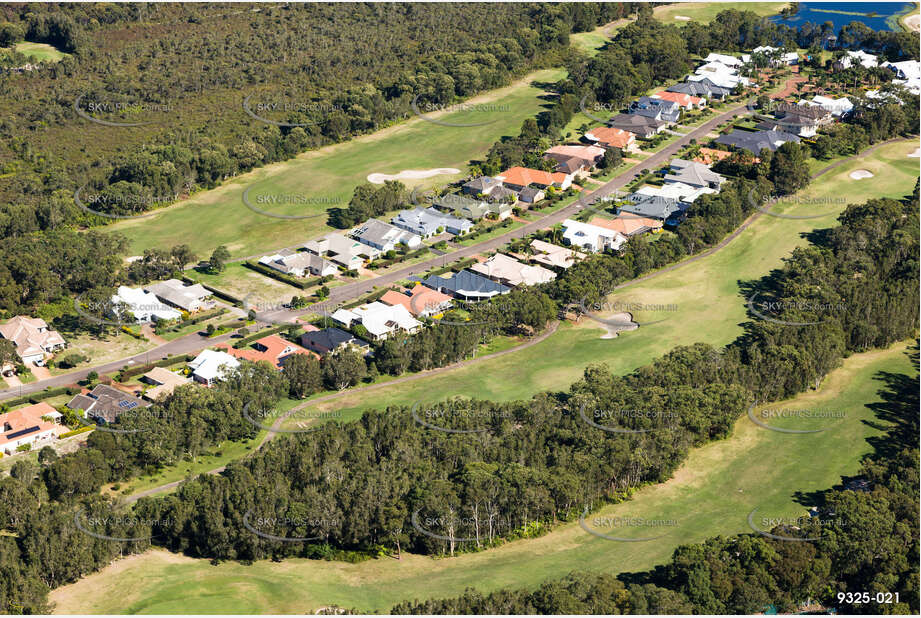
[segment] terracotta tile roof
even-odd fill
[[[242,349],[236,349],[227,344],[222,344],[215,347],[223,349],[234,358],[247,360],[255,362],[260,361],[267,361],[275,367],[280,369],[283,364],[283,359],[293,354],[307,354],[319,358],[316,354],[298,345],[284,339],[278,335],[270,335],[253,341],[249,347]]]
[[[653,94],[653,97],[674,102],[683,107],[691,105],[695,106],[699,105],[703,102],[702,98],[690,95],[691,94],[663,91]]]
[[[52,422],[44,421],[41,417],[57,411],[44,401],[36,404],[8,412],[0,415],[0,430],[4,430],[0,436],[0,447],[26,435],[36,434],[60,427]]]
[[[588,223],[618,232],[626,236],[636,234],[644,228],[660,229],[663,225],[662,221],[649,218],[634,216],[618,217],[614,219],[606,219],[599,217],[592,218]]]
[[[503,172],[498,176],[502,178],[504,183],[520,186],[527,186],[532,184],[536,184],[544,187],[552,185],[554,181],[554,177],[549,172],[516,166]],[[558,175],[565,179],[565,174]]]
[[[613,127],[600,127],[587,132],[586,135],[600,143],[607,144],[613,147],[621,148],[625,148],[635,140],[635,135],[631,132]]]
[[[402,305],[414,316],[426,314],[440,313],[439,308],[451,301],[451,297],[438,291],[422,285],[416,285],[409,294],[389,289],[379,300],[383,303],[390,306]]]

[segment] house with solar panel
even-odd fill
[[[84,417],[105,423],[113,423],[122,414],[128,411],[150,407],[151,403],[138,398],[107,385],[99,384],[92,391],[74,396],[67,405],[72,410],[84,412]]]

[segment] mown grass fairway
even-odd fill
[[[15,45],[13,49],[18,52],[26,56],[31,60],[37,62],[56,62],[69,55],[60,51],[50,44],[27,42],[20,42]]]
[[[469,127],[446,126],[415,118],[369,135],[359,137],[343,143],[304,153],[291,160],[263,167],[159,212],[151,217],[116,223],[107,229],[125,234],[130,240],[132,254],[141,254],[144,249],[187,243],[200,257],[207,257],[216,246],[225,244],[235,258],[299,244],[333,230],[326,225],[326,209],[347,206],[356,186],[365,182],[368,175],[374,173],[395,174],[404,170],[426,170],[436,168],[457,168],[461,173],[404,181],[409,187],[441,185],[464,176],[469,160],[483,156],[490,145],[503,135],[517,135],[524,119],[536,114],[545,103],[540,97],[546,92],[541,85],[560,79],[565,73],[560,68],[533,72],[512,85],[471,99],[468,103],[489,104],[486,108],[459,111],[442,115],[424,112],[427,116],[451,123],[488,123]],[[321,215],[305,219],[280,219],[259,214],[244,206],[242,195],[248,188],[250,203],[275,215]],[[258,203],[260,195],[296,199],[301,203],[271,206]]]
[[[663,22],[680,24],[689,21],[696,21],[704,23],[708,23],[714,19],[718,13],[730,9],[753,12],[761,16],[770,16],[778,14],[789,2],[751,2],[733,3],[711,2],[678,2],[670,5],[654,8],[654,16]],[[691,19],[686,20],[678,19],[678,17],[686,17]]]
[[[321,410],[340,409],[345,417],[356,417],[367,407],[381,407],[449,397],[457,394],[495,400],[525,399],[542,390],[562,390],[580,377],[588,364],[606,362],[615,373],[626,373],[654,359],[675,346],[703,342],[718,346],[727,344],[742,332],[741,324],[746,320],[746,299],[741,296],[738,282],[758,278],[777,268],[795,247],[807,244],[804,233],[836,225],[836,216],[850,203],[859,203],[873,197],[900,197],[910,192],[917,178],[917,159],[906,156],[917,147],[917,141],[901,140],[851,159],[816,179],[797,196],[801,202],[773,208],[780,213],[803,215],[829,213],[817,219],[788,219],[763,215],[726,247],[712,255],[646,281],[629,286],[611,297],[611,301],[676,306],[678,311],[636,313],[635,318],[640,321],[665,320],[621,335],[614,339],[601,339],[605,331],[599,323],[585,318],[577,327],[567,323],[544,341],[519,353],[486,361],[448,373],[376,390],[371,401],[360,393],[317,405]],[[852,180],[848,174],[857,169],[867,169],[876,175],[872,179]],[[822,203],[809,205],[807,197]]]
[[[355,564],[294,559],[278,563],[262,561],[248,567],[234,562],[216,565],[159,550],[122,560],[76,583],[51,592],[57,613],[310,613],[331,603],[368,612],[387,612],[394,603],[404,599],[458,595],[469,586],[485,591],[506,587],[530,587],[573,570],[622,571],[644,570],[667,560],[677,545],[702,541],[707,537],[751,532],[745,519],[754,507],[766,517],[793,517],[803,514],[807,507],[794,503],[794,494],[830,488],[859,470],[859,457],[871,451],[866,438],[881,433],[866,422],[875,417],[868,405],[880,401],[880,372],[912,374],[906,342],[887,349],[852,356],[828,376],[819,389],[781,404],[785,408],[844,410],[844,421],[819,434],[793,435],[761,429],[743,416],[728,439],[695,449],[670,482],[641,489],[630,502],[605,508],[585,519],[591,527],[596,517],[636,517],[674,520],[677,525],[664,529],[665,535],[653,541],[630,543],[609,541],[586,533],[576,522],[562,526],[541,538],[514,542],[484,552],[443,559],[404,554],[402,562],[387,557]],[[627,537],[631,532],[619,530],[615,534]],[[649,535],[640,529],[635,536]]]

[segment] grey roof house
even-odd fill
[[[370,219],[353,231],[354,238],[360,242],[384,252],[393,250],[400,244],[404,244],[410,248],[416,248],[422,245],[422,239],[418,235],[382,221],[375,219]]]
[[[503,202],[492,203],[480,200],[476,200],[457,194],[447,194],[433,199],[433,205],[446,211],[453,212],[455,216],[476,221],[489,214],[495,214],[498,218],[502,219],[510,215],[512,211],[511,204]]]
[[[440,292],[445,293],[464,300],[481,300],[490,298],[496,295],[509,293],[512,288],[496,282],[486,277],[468,270],[463,270],[454,274],[449,278],[433,275],[428,277],[421,282],[425,286]]]
[[[285,252],[260,258],[259,263],[282,273],[298,277],[304,277],[308,274],[316,276],[336,275],[339,271],[336,265],[318,255],[306,251],[302,252]]]
[[[666,91],[684,94],[711,99],[722,99],[731,94],[731,89],[729,88],[718,86],[710,80],[705,78],[699,81],[693,81],[676,84],[667,88]]]
[[[772,151],[776,151],[779,146],[786,142],[792,141],[798,143],[801,139],[796,135],[789,133],[777,131],[760,131],[754,132],[748,131],[736,130],[731,133],[719,136],[715,141],[720,144],[732,146],[749,151],[756,156],[760,154],[761,150],[765,148]]]
[[[474,196],[483,195],[488,195],[494,189],[498,187],[502,187],[502,182],[496,178],[485,176],[481,176],[462,185],[462,192],[466,194]]]
[[[144,291],[152,293],[165,302],[180,309],[191,312],[215,306],[214,300],[206,300],[213,294],[200,284],[187,286],[181,281],[174,278],[161,282],[149,284]]]
[[[370,352],[370,344],[363,340],[354,336],[348,332],[337,328],[331,327],[323,329],[304,333],[300,336],[299,342],[302,346],[319,354],[324,355],[334,352],[345,347],[355,347],[364,353]]]
[[[660,196],[653,196],[634,193],[628,196],[628,202],[619,206],[619,211],[633,214],[639,216],[664,220],[669,218],[673,214],[683,210],[680,206],[678,201],[674,199]]]
[[[664,121],[651,118],[638,114],[618,114],[609,119],[607,125],[623,130],[631,132],[639,137],[649,139],[666,127],[668,123]]]
[[[630,107],[630,113],[668,122],[673,123],[678,121],[680,117],[680,107],[677,102],[643,96],[632,103]]]
[[[439,229],[455,235],[467,233],[474,225],[471,221],[443,213],[433,207],[423,209],[418,207],[411,210],[403,210],[391,219],[391,223],[400,228],[419,235],[424,239],[439,234]]]
[[[670,172],[663,178],[667,182],[679,182],[693,187],[719,190],[725,178],[709,169],[706,165],[693,161],[675,158],[670,162]]]
[[[151,407],[151,403],[140,399],[107,385],[99,384],[91,392],[74,396],[67,405],[70,409],[83,411],[88,418],[94,418],[107,423],[113,423],[119,415],[129,410]]]

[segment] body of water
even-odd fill
[[[811,22],[820,25],[829,21],[833,22],[836,33],[842,27],[853,21],[858,21],[875,30],[900,30],[894,17],[903,13],[913,6],[913,3],[899,2],[800,2],[798,14],[784,19],[780,14],[770,18],[773,22],[795,27],[799,27],[807,22]]]

